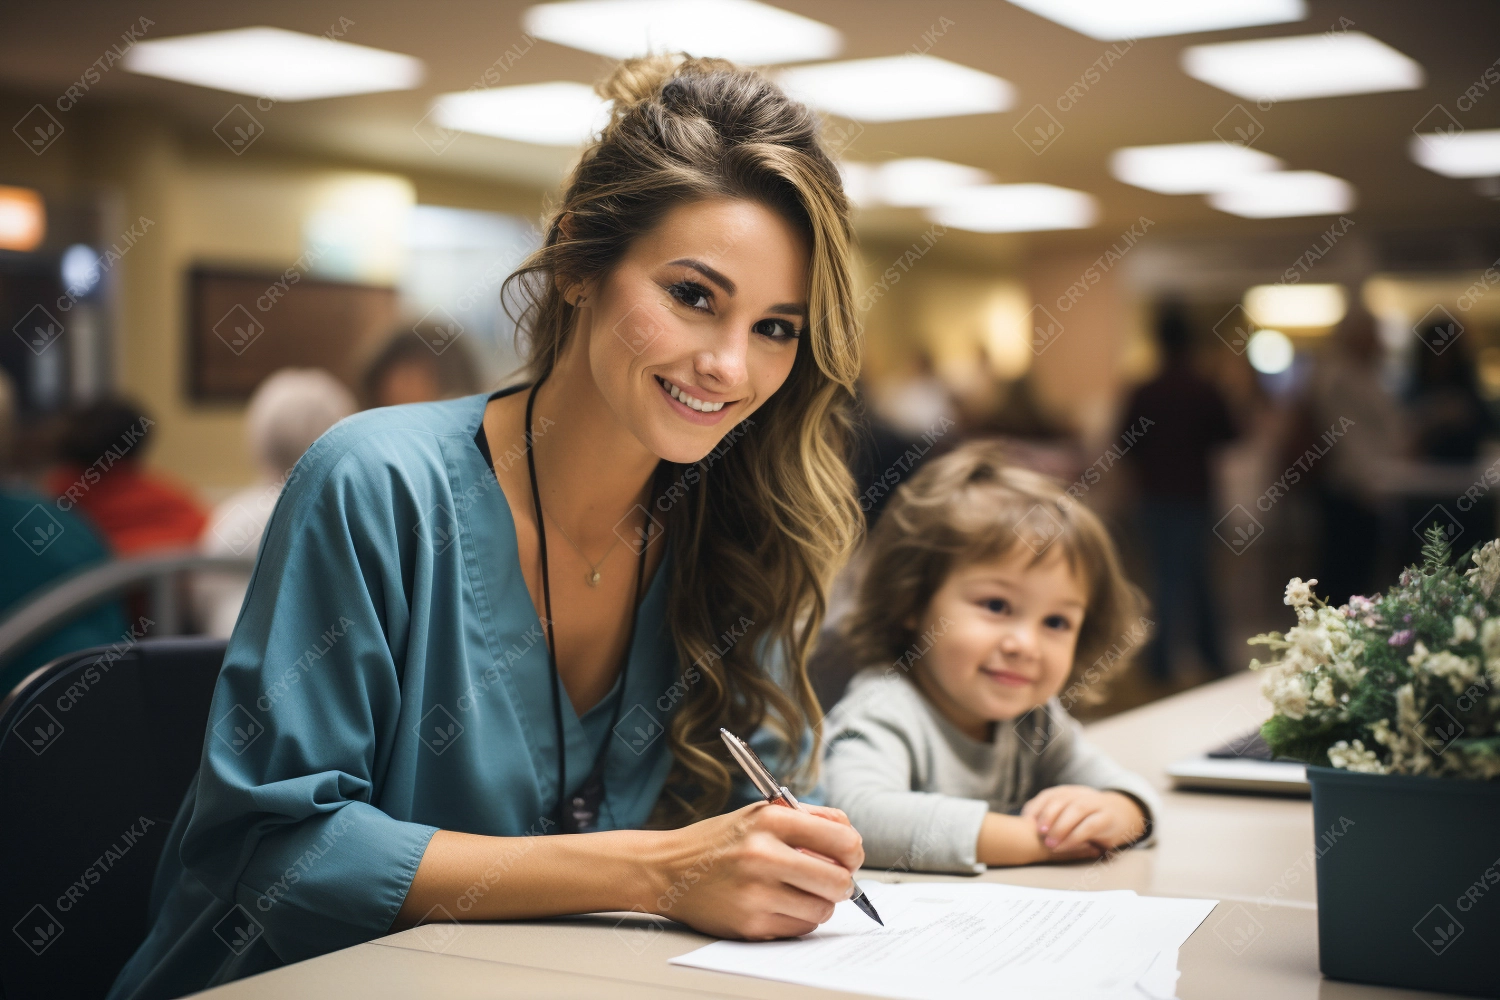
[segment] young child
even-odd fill
[[[842,632],[862,668],[826,720],[825,788],[829,805],[842,809],[863,837],[867,866],[972,873],[987,867],[1095,857],[1113,849],[1151,844],[1159,798],[1150,784],[1087,743],[1058,696],[1077,667],[1086,669],[1067,690],[1067,702],[1097,699],[1098,660],[1120,661],[1119,648],[1139,646],[1149,625],[1141,592],[1123,576],[1112,541],[1098,518],[1042,475],[1006,465],[997,443],[976,440],[929,462],[897,491],[872,532],[867,567]]]

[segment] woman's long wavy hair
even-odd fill
[[[558,203],[550,207],[544,242],[503,284],[501,298],[514,282],[526,307],[516,319],[529,378],[542,380],[552,371],[575,327],[575,307],[562,298],[558,278],[581,283],[606,276],[640,235],[651,230],[668,210],[687,202],[726,197],[752,200],[776,212],[803,235],[810,250],[809,318],[791,372],[782,387],[697,466],[668,466],[672,481],[696,468],[699,482],[674,496],[664,520],[673,547],[667,617],[684,671],[684,693],[667,730],[673,765],[648,826],[677,826],[723,811],[732,788],[730,762],[718,732],[721,726],[746,736],[765,723],[793,752],[784,762],[791,787],[806,789],[817,779],[821,709],[806,674],[806,657],[825,615],[827,587],[864,530],[845,459],[852,428],[850,410],[863,345],[852,290],[852,230],[839,172],[821,142],[818,118],[760,73],[723,60],[659,54],[622,61],[595,90],[613,103],[609,124],[583,152]],[[811,734],[811,752],[802,755],[804,734]],[[766,664],[780,661],[782,677]]]

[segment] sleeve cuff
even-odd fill
[[[1122,846],[1126,848],[1146,847],[1154,845],[1155,835],[1155,821],[1154,812],[1150,804],[1137,794],[1127,789],[1116,787],[1100,789],[1104,791],[1113,791],[1126,796],[1130,799],[1140,808],[1145,819],[1145,827],[1143,833],[1135,840]]]
[[[890,869],[977,874],[987,870],[987,866],[977,861],[977,838],[990,807],[986,801],[945,796],[934,796],[934,801],[925,821],[917,826],[911,842]]]

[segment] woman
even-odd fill
[[[541,247],[511,278],[531,301],[522,314],[532,383],[488,396],[378,409],[339,422],[306,453],[274,511],[217,686],[200,771],[169,834],[152,894],[152,931],[115,982],[111,997],[174,996],[427,922],[633,909],[669,915],[712,935],[757,938],[805,934],[830,916],[863,858],[859,837],[836,809],[810,815],[751,801],[747,783],[734,780],[717,729],[760,734],[796,788],[814,783],[819,709],[805,674],[804,655],[824,616],[824,589],[860,530],[859,514],[841,458],[860,347],[850,285],[848,205],[811,113],[756,73],[722,61],[657,56],[624,62],[599,89],[615,102],[610,123],[576,166]]]

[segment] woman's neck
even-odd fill
[[[531,430],[538,485],[546,518],[558,524],[581,547],[596,554],[614,542],[616,526],[640,501],[659,459],[624,426],[602,396],[589,367],[584,338],[575,336],[537,392]],[[517,393],[521,404],[524,425],[524,393]],[[634,517],[627,526],[632,530],[638,526]]]

